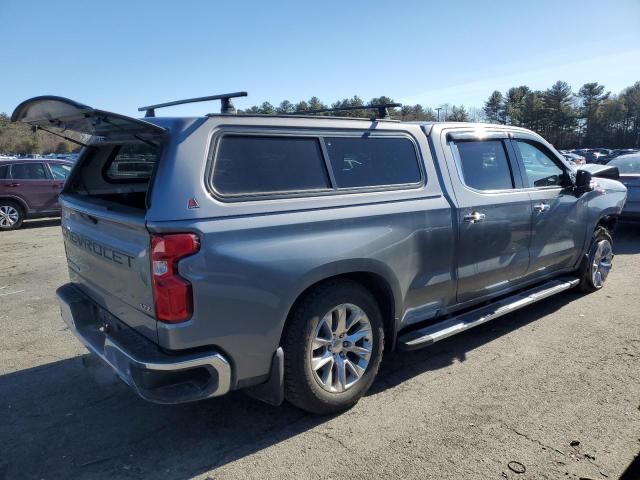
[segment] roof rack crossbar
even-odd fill
[[[357,106],[350,106],[330,108],[303,111],[292,113],[298,115],[304,115],[331,112],[362,110],[367,110],[372,109],[377,110],[376,118],[381,119],[386,119],[390,118],[387,108],[394,108],[403,106],[399,103],[389,103],[385,104],[381,104]]]
[[[243,97],[248,95],[246,91],[244,91],[231,93],[186,99],[168,102],[149,106],[139,107],[137,111],[145,111],[145,117],[155,117],[155,109],[178,105],[215,100],[221,100],[221,114],[233,114],[237,112],[231,100],[232,98]]]

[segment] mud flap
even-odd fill
[[[280,346],[273,355],[269,378],[265,383],[254,386],[244,389],[245,393],[256,399],[271,405],[278,406],[282,404],[284,400],[284,352]]]

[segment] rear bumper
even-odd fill
[[[113,369],[121,379],[143,398],[152,402],[169,404],[193,401],[222,395],[230,391],[231,379],[231,366],[221,353],[212,351],[175,355],[165,353],[156,345],[128,327],[99,306],[72,284],[66,284],[56,291],[60,305],[62,318],[71,330],[87,348]]]

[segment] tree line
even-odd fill
[[[520,126],[536,131],[558,148],[599,147],[622,148],[640,147],[640,81],[626,88],[619,94],[613,94],[596,82],[585,84],[575,93],[566,82],[559,81],[546,90],[533,90],[527,86],[512,87],[505,94],[496,90],[489,97],[482,108],[467,108],[463,105],[442,104],[437,109],[418,104],[389,109],[392,118],[407,121],[475,121]],[[327,105],[314,96],[310,100],[293,103],[285,99],[277,107],[267,102],[239,112],[251,114],[280,114],[303,113],[315,110],[365,106],[364,101],[356,95]],[[328,112],[320,115],[335,115],[355,117],[371,117],[372,110],[356,110],[337,112]],[[393,98],[382,96],[370,100],[367,105],[394,103]]]
[[[417,104],[388,109],[392,118],[405,121],[469,121],[494,123],[526,127],[539,133],[558,148],[598,147],[621,148],[640,148],[640,81],[616,94],[606,91],[605,86],[596,82],[586,83],[575,92],[566,82],[559,81],[546,90],[533,90],[526,86],[511,87],[505,93],[495,90],[481,108],[467,108],[463,105],[442,104],[435,108]],[[76,145],[42,131],[32,133],[31,128],[23,124],[12,124],[6,114],[0,113],[0,153],[64,153],[79,149]],[[356,108],[351,110],[318,114],[369,118],[375,113],[371,110],[357,108],[372,105],[395,103],[392,98],[385,96],[373,98],[366,103],[358,95],[328,104],[315,97],[293,103],[285,99],[276,106],[268,102],[238,111],[239,113],[272,115],[302,113],[329,108]]]
[[[499,91],[494,91],[485,103],[483,111],[488,122],[520,126],[536,131],[558,148],[593,147],[628,148],[640,147],[640,81],[616,94],[604,90],[605,86],[594,82],[585,84],[575,93],[566,82],[559,81],[546,90],[532,90],[526,86],[511,87],[504,95]]]
[[[21,123],[11,123],[9,116],[4,113],[0,113],[0,154],[13,154],[26,155],[36,153],[67,153],[79,150],[79,146],[56,136],[40,130],[34,133],[29,125]],[[74,134],[66,132],[65,135],[71,136]]]
[[[277,107],[268,102],[264,102],[260,105],[253,106],[244,110],[238,110],[238,113],[251,114],[302,114],[318,110],[348,108],[349,110],[322,113],[318,114],[326,116],[337,115],[341,116],[367,118],[372,117],[375,112],[370,109],[356,109],[363,106],[390,104],[395,103],[393,99],[386,96],[376,97],[365,103],[358,95],[328,104],[321,101],[318,97],[314,96],[307,101],[304,100],[294,103],[284,99]],[[483,117],[482,112],[476,108],[469,111],[463,106],[444,104],[437,108],[433,108],[418,104],[414,105],[404,105],[398,108],[388,108],[391,118],[407,121],[481,121]]]

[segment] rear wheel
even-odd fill
[[[19,205],[12,201],[0,200],[0,230],[11,230],[21,228],[24,218],[24,214],[22,209]]]
[[[608,230],[603,227],[598,227],[595,231],[592,239],[588,255],[582,267],[580,289],[586,292],[592,292],[601,289],[604,285],[612,267],[613,255],[613,240]]]
[[[350,408],[365,394],[373,382],[381,362],[384,338],[382,317],[378,305],[369,291],[359,284],[351,281],[336,281],[324,284],[312,290],[300,301],[293,312],[284,335],[285,383],[285,396],[289,402],[304,410],[318,414],[329,414]]]

